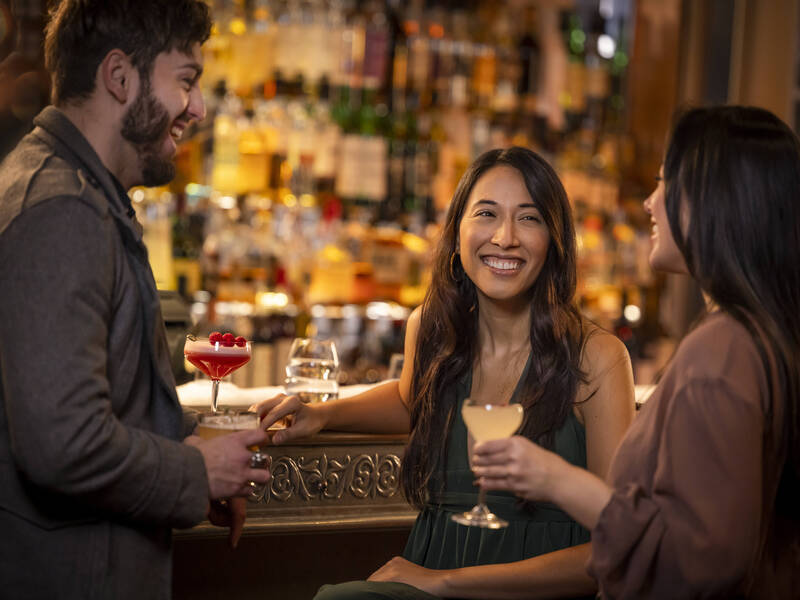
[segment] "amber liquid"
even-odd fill
[[[260,420],[257,414],[253,412],[240,412],[230,411],[226,413],[214,414],[203,414],[195,431],[195,434],[205,439],[210,439],[239,431],[249,430],[258,428]]]
[[[509,437],[514,434],[522,423],[523,409],[519,404],[478,406],[469,405],[465,404],[462,409],[462,414],[465,424],[476,441],[484,441]]]

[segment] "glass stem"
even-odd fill
[[[217,413],[218,411],[217,405],[217,401],[219,385],[219,380],[213,378],[212,383],[212,400],[211,404],[213,413]]]
[[[486,490],[480,486],[478,495],[477,506],[484,512],[488,512],[488,508],[486,504]]]

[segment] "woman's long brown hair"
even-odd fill
[[[519,172],[550,233],[550,243],[545,262],[530,292],[530,327],[531,365],[523,382],[521,400],[526,412],[521,434],[552,447],[554,433],[562,426],[573,406],[579,383],[585,379],[580,369],[580,356],[584,341],[584,322],[574,303],[576,284],[576,260],[575,235],[570,206],[564,188],[551,166],[536,153],[520,147],[485,152],[470,167],[460,181],[448,211],[434,261],[432,281],[422,306],[411,385],[411,433],[404,457],[401,476],[404,493],[413,506],[421,508],[428,497],[429,487],[446,462],[447,435],[459,400],[453,391],[458,382],[468,373],[477,356],[478,312],[476,288],[461,266],[456,250],[459,226],[470,194],[476,182],[488,170],[497,166],[509,166]]]

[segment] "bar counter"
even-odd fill
[[[262,447],[272,458],[273,478],[263,496],[248,504],[248,518],[238,548],[232,551],[227,544],[227,530],[205,522],[192,529],[175,531],[173,591],[175,600],[189,599],[270,598],[285,600],[310,599],[322,584],[365,578],[392,557],[401,554],[417,513],[406,502],[400,490],[399,469],[407,435],[371,435],[329,432],[321,432],[315,436],[285,445]],[[274,395],[275,389],[243,390],[230,386],[223,392],[230,398],[236,394],[239,408]],[[182,385],[181,401],[189,406],[205,408],[208,389],[203,383]],[[637,406],[645,402],[653,386],[636,386]]]
[[[238,549],[232,551],[227,544],[227,530],[205,522],[192,529],[175,531],[173,590],[175,599],[252,598],[311,599],[321,584],[365,578],[392,557],[401,553],[417,513],[406,502],[400,489],[399,471],[406,435],[375,435],[323,432],[312,437],[281,446],[263,446],[263,450],[272,456],[272,479],[261,497],[249,503],[247,521]]]

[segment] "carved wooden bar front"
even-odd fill
[[[288,445],[262,447],[272,458],[272,479],[262,495],[249,503],[245,534],[355,529],[359,530],[409,528],[417,514],[405,501],[400,486],[400,464],[406,440],[405,435],[368,435],[325,432]],[[226,535],[226,530],[204,523],[192,530],[176,533],[180,537]]]

